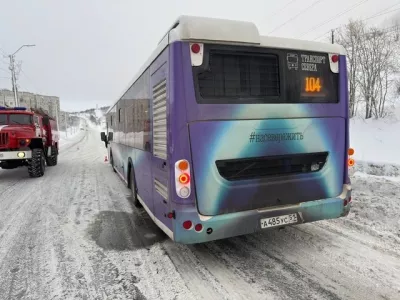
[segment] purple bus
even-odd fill
[[[101,137],[109,151],[110,164],[132,191],[132,200],[137,207],[143,206],[154,221],[173,241],[186,244],[198,243],[252,233],[266,229],[341,217],[348,215],[351,204],[351,187],[347,169],[355,162],[351,157],[354,151],[349,147],[348,93],[345,50],[341,45],[272,37],[260,36],[257,27],[252,23],[236,21],[183,16],[176,21],[126,90],[106,114],[107,132],[102,132]]]

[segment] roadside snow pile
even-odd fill
[[[353,171],[380,176],[400,176],[400,156],[398,152],[400,149],[400,109],[397,110],[394,118],[377,120],[370,119],[366,120],[354,118],[350,121],[350,147],[354,148],[355,152],[354,156],[356,163]]]
[[[361,231],[366,231],[371,235],[380,238],[382,243],[389,245],[388,249],[400,251],[400,221],[399,217],[400,207],[399,195],[400,181],[400,177],[380,177],[356,172],[352,181],[353,190],[352,194],[353,202],[352,208],[349,217],[336,222],[350,223],[354,227]]]
[[[400,140],[399,136],[400,130],[400,122],[396,121],[382,120],[370,120],[352,119],[350,122],[350,140],[351,138],[350,146],[356,150],[354,156],[357,161],[364,161],[378,163],[400,164],[400,156],[398,152],[400,149]]]
[[[67,133],[66,131],[60,131],[60,140],[61,142],[69,140],[79,134],[80,130],[79,131],[79,127],[70,127],[67,129]]]

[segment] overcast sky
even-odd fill
[[[165,0],[57,0],[0,0],[0,88],[11,88],[11,81],[8,66],[9,60],[2,55],[12,53],[23,44],[36,44],[35,48],[25,48],[17,54],[16,61],[22,61],[22,70],[18,82],[20,90],[46,94],[60,97],[62,109],[70,111],[112,104],[148,57],[171,24],[179,15],[183,14],[252,21],[258,26],[260,33],[265,35],[303,11],[298,17],[272,32],[272,35],[297,38],[314,39],[323,35],[326,41],[329,30],[346,23],[349,18],[364,19],[396,4],[391,10],[400,8],[399,0],[249,0],[202,0],[198,1],[182,0],[169,1]],[[399,11],[367,21],[372,25],[380,25]],[[362,2],[362,4],[338,18],[331,18]],[[305,9],[318,1],[319,2],[307,10]],[[332,19],[324,25],[318,26],[322,23]]]

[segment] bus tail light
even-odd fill
[[[192,221],[188,220],[186,221],[184,221],[182,225],[184,229],[188,230],[192,229],[193,224]]]
[[[350,156],[354,155],[355,152],[353,148],[349,148],[348,151],[348,165],[349,167],[353,167],[355,164],[355,160]]]
[[[201,48],[201,46],[197,43],[193,43],[195,44],[191,44],[191,50],[194,54],[198,54],[200,52]]]
[[[339,73],[339,55],[337,54],[331,54],[331,53],[327,56],[329,56],[329,60],[330,68],[333,73]]]
[[[190,165],[188,161],[186,160],[180,160],[175,163],[175,180],[176,192],[179,197],[184,199],[189,197],[191,193],[190,179]]]
[[[192,66],[201,66],[203,62],[204,46],[204,44],[200,43],[190,43],[190,50],[191,60]]]
[[[196,224],[194,229],[195,229],[196,232],[200,232],[204,229],[203,228],[202,224]]]
[[[179,181],[181,184],[185,184],[184,185],[189,183],[190,181],[190,176],[188,174],[184,173],[183,172],[180,176],[179,174]]]

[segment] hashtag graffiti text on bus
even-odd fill
[[[302,140],[305,138],[304,137],[303,133],[299,132],[295,133],[287,133],[267,134],[259,134],[253,131],[250,135],[249,139],[250,143],[254,143],[273,142],[289,141],[298,140]]]

